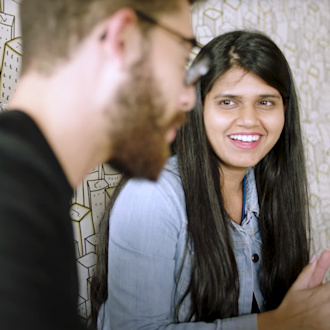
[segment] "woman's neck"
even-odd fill
[[[225,209],[231,220],[241,225],[242,216],[243,200],[243,182],[246,172],[246,168],[238,169],[230,169],[221,167],[221,192],[223,197]]]

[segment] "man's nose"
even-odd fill
[[[181,92],[179,100],[179,109],[185,112],[191,111],[194,107],[196,102],[196,97],[195,86],[193,85],[189,85],[191,86],[184,86]]]

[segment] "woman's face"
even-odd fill
[[[220,166],[223,168],[247,168],[255,165],[271,150],[278,140],[284,126],[284,115],[285,111],[282,98],[279,92],[260,78],[254,74],[237,67],[229,70],[218,79],[211,90],[206,96],[204,106],[204,123],[208,139],[214,151],[220,160]]]

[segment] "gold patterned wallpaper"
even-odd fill
[[[238,28],[258,29],[265,32],[275,41],[285,54],[292,68],[300,96],[302,113],[301,113],[307,157],[307,162],[310,185],[313,235],[312,251],[318,253],[325,248],[330,247],[330,0],[208,0],[202,5],[195,5],[192,12],[193,26],[199,43],[203,45],[217,35]],[[89,294],[91,278],[95,270],[97,241],[97,225],[107,203],[120,179],[121,175],[106,165],[100,165],[91,170],[74,194],[70,213],[74,230],[74,241],[76,252],[80,288],[79,295],[78,311],[83,318],[87,318],[90,312]],[[5,110],[9,99],[15,89],[19,76],[22,53],[22,44],[18,13],[21,0],[0,0],[0,112]]]

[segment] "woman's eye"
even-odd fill
[[[219,103],[222,105],[226,105],[231,106],[229,105],[234,105],[234,101],[230,100],[223,100]]]
[[[265,100],[264,100],[260,102],[261,105],[268,106],[272,106],[273,104],[273,102]]]

